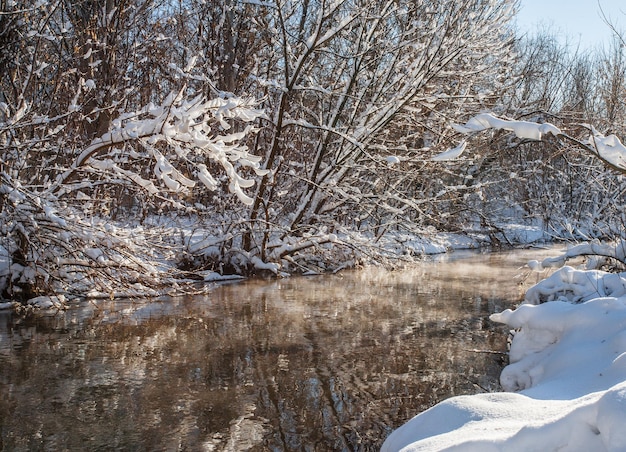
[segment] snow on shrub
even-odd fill
[[[194,177],[210,190],[214,190],[219,186],[215,177],[206,167],[211,162],[219,163],[228,178],[230,192],[235,194],[242,203],[250,205],[253,201],[242,189],[254,186],[254,181],[243,177],[235,166],[252,169],[256,175],[266,175],[268,171],[260,168],[261,157],[249,153],[244,141],[248,135],[258,130],[249,125],[239,132],[222,133],[231,129],[234,121],[250,123],[264,116],[264,111],[254,108],[254,99],[233,97],[206,100],[201,95],[189,100],[183,96],[184,89],[177,93],[171,93],[160,105],[150,104],[135,113],[124,113],[112,122],[112,130],[95,139],[78,156],[70,168],[59,176],[51,191],[64,195],[73,188],[69,183],[76,175],[78,169],[89,166],[116,176],[131,180],[153,195],[166,191],[177,193],[187,191],[197,184],[190,176]],[[138,162],[140,157],[149,157],[153,162],[153,173],[161,189],[150,180],[145,179],[140,173],[144,168],[140,163],[130,170],[124,169],[112,159],[96,159],[100,154],[104,154],[112,148],[129,142],[138,144],[143,152],[128,152],[124,157]],[[176,166],[176,161],[190,165],[193,173],[186,175]],[[161,143],[167,152],[159,149]]]
[[[175,208],[183,208],[182,197],[199,183],[211,191],[221,187],[221,180],[226,180],[229,191],[244,205],[250,205],[253,199],[244,191],[254,185],[256,176],[268,174],[260,165],[261,158],[250,153],[244,141],[256,131],[252,123],[265,115],[252,99],[226,95],[210,99],[199,96],[187,98],[183,87],[178,93],[172,93],[159,104],[150,104],[136,112],[122,113],[113,121],[110,130],[79,151],[68,166],[36,167],[37,183],[26,183],[23,173],[12,168],[26,168],[26,153],[44,156],[50,154],[67,156],[71,152],[47,141],[13,140],[16,151],[6,148],[14,165],[0,174],[0,234],[0,292],[2,297],[45,308],[60,308],[65,301],[77,296],[106,297],[157,295],[176,285],[171,282],[186,276],[177,273],[174,264],[180,256],[168,249],[166,235],[158,236],[158,227],[150,239],[136,229],[118,228],[100,216],[92,201],[97,197],[98,187],[104,184],[109,190],[117,186],[126,190],[133,186],[153,200],[149,204],[168,204]],[[47,129],[50,119],[42,122],[28,104],[0,126],[0,136],[7,139],[31,124],[43,124]]]

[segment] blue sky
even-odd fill
[[[611,35],[609,27],[602,21],[598,4],[598,0],[521,0],[517,22],[520,30],[534,32],[538,29],[545,27],[561,36],[564,41],[567,36],[570,43],[574,45],[581,44],[581,48],[589,49],[602,44],[607,44]],[[626,30],[626,0],[599,0],[600,5],[609,19],[622,31]]]

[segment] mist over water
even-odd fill
[[[459,253],[398,271],[371,268],[334,275],[268,280],[252,280],[216,287],[206,296],[173,298],[149,303],[138,301],[88,303],[60,314],[21,318],[5,312],[0,315],[0,450],[28,450],[377,450],[391,430],[448,396],[498,390],[497,378],[505,361],[506,331],[487,320],[489,314],[516,305],[533,279],[520,286],[523,263],[552,254],[547,250],[483,254]]]

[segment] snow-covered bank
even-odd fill
[[[217,283],[250,276],[270,274],[281,277],[296,274],[318,274],[372,264],[397,267],[420,260],[423,256],[487,247],[494,243],[493,235],[478,229],[461,233],[438,232],[433,229],[418,231],[388,231],[376,239],[371,233],[346,229],[332,233],[322,231],[297,237],[270,235],[265,255],[261,257],[256,250],[246,251],[241,247],[241,238],[222,226],[229,223],[227,218],[192,215],[170,215],[150,216],[142,221],[114,222],[93,217],[87,222],[75,209],[64,214],[69,226],[64,236],[72,238],[73,250],[70,258],[62,255],[66,250],[34,243],[33,247],[40,247],[37,264],[21,265],[15,258],[21,251],[16,241],[5,241],[5,246],[0,245],[0,290],[9,294],[7,302],[0,305],[0,309],[13,309],[25,305],[40,309],[63,309],[75,299],[95,298],[156,297],[195,289],[204,283]],[[541,227],[534,225],[507,225],[501,227],[501,242],[520,245],[546,242],[550,238]]]
[[[456,397],[449,399],[418,415],[389,436],[383,446],[382,451],[457,450],[496,451],[552,451],[559,450],[582,451],[626,451],[626,327],[626,274],[614,274],[597,271],[583,271],[564,267],[528,291],[526,299],[528,303],[546,301],[539,305],[525,304],[513,311],[509,310],[491,316],[491,320],[509,325],[515,331],[511,345],[510,364],[502,371],[501,382],[505,392]]]

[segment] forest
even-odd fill
[[[335,271],[367,264],[398,266],[420,257],[433,242],[446,249],[442,234],[462,235],[473,246],[511,246],[529,241],[515,231],[536,228],[544,240],[606,241],[623,239],[626,164],[599,150],[598,143],[619,149],[626,125],[626,42],[616,30],[609,46],[588,53],[564,44],[548,31],[524,36],[515,27],[517,0],[366,1],[362,0],[202,0],[0,0],[0,217],[0,289],[2,298],[26,303],[35,300],[58,306],[78,297],[108,298],[157,295],[194,289],[198,283],[236,276],[307,274]],[[506,124],[541,124],[559,131],[532,137]],[[500,122],[474,127],[486,113]]]

